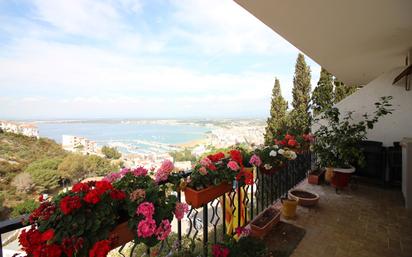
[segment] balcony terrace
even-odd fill
[[[354,256],[359,257],[412,256],[412,212],[404,208],[402,196],[400,191],[391,189],[385,189],[365,184],[355,184],[351,187],[336,193],[333,187],[326,185],[311,185],[305,180],[310,163],[310,155],[299,155],[298,159],[294,161],[284,170],[272,176],[263,175],[258,171],[253,185],[242,187],[237,189],[247,193],[245,200],[246,223],[273,203],[279,206],[279,198],[286,195],[289,189],[295,187],[305,189],[319,194],[320,200],[317,206],[309,208],[299,206],[297,210],[297,216],[293,219],[283,221],[304,229],[305,235],[290,256],[295,257],[319,257],[323,256],[334,257]],[[185,238],[201,239],[203,246],[202,252],[205,257],[208,253],[208,244],[219,240],[222,234],[221,227],[225,230],[225,214],[222,210],[222,206],[233,205],[237,195],[235,189],[226,194],[228,200],[219,201],[215,199],[202,207],[197,209],[192,208],[187,215],[187,219],[177,223],[177,237],[179,241]],[[13,223],[2,222],[0,232],[3,233],[23,227],[17,220]],[[278,232],[276,225],[267,237],[273,237]],[[6,249],[11,246],[16,247],[16,242],[4,247]],[[272,250],[279,246],[267,245]],[[5,252],[0,256],[11,256]],[[241,211],[235,207],[234,211]],[[160,253],[166,255],[167,251]],[[182,194],[178,193],[179,199]]]

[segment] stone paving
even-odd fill
[[[408,210],[403,207],[403,199],[400,191],[380,188],[366,185],[358,185],[356,189],[346,189],[337,195],[333,188],[327,185],[317,186],[304,183],[298,187],[318,193],[321,197],[318,206],[312,208],[298,207],[297,212],[297,217],[289,222],[306,229],[306,234],[293,253],[291,257],[396,257],[412,257],[412,210]]]

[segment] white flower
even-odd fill
[[[293,151],[291,151],[291,159],[293,160],[297,158],[297,154]]]
[[[272,150],[269,154],[270,156],[275,157],[277,154],[278,153],[274,150]]]
[[[278,145],[274,145],[275,150],[276,149],[279,149],[279,146]]]
[[[265,164],[264,167],[267,171],[268,170],[272,169],[272,166],[269,164]]]
[[[278,152],[279,154],[284,155],[285,151],[283,149],[279,149]]]

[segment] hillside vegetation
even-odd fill
[[[32,201],[42,193],[53,195],[69,184],[93,176],[103,176],[110,172],[119,169],[119,165],[113,165],[109,159],[93,155],[83,155],[74,153],[70,153],[62,149],[61,145],[52,140],[44,138],[37,139],[10,133],[0,133],[0,220],[25,213],[29,212],[37,205]]]

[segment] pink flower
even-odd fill
[[[173,171],[174,167],[173,163],[169,160],[164,160],[161,166],[157,171],[155,175],[155,181],[158,183],[162,181],[166,181],[171,171]]]
[[[132,171],[129,170],[131,169],[125,168],[124,168],[118,173],[122,176],[123,176]]]
[[[132,201],[137,201],[137,200],[145,198],[146,194],[145,190],[143,189],[136,189],[136,190],[131,193],[130,192],[129,199]]]
[[[184,215],[188,212],[188,208],[189,209],[187,204],[186,203],[182,203],[178,202],[179,203],[176,203],[175,211],[174,213],[176,218],[179,220],[183,219]]]
[[[203,158],[200,162],[201,165],[205,167],[209,167],[212,163],[212,162],[209,158],[205,157],[206,158]]]
[[[240,170],[238,169],[240,168],[239,165],[236,163],[238,162],[233,161],[229,161],[229,164],[228,162],[227,167],[234,171]]]
[[[104,179],[103,177],[103,181],[106,181],[111,183],[115,181],[120,178],[121,178],[121,177],[120,173],[112,173],[108,174]]]
[[[200,169],[199,167],[199,173],[201,173],[203,175],[207,175],[208,173],[205,167],[201,167]]]
[[[138,167],[134,169],[133,168],[132,172],[134,176],[146,176],[148,172],[148,170],[143,167]]]
[[[165,159],[167,160],[164,160],[161,166],[161,170],[162,169],[166,171],[169,172],[173,171],[174,167],[174,165],[172,161]]]
[[[136,214],[140,214],[146,217],[146,219],[149,218],[151,219],[152,218],[155,211],[155,207],[154,207],[153,203],[149,202],[142,202],[138,207],[136,211]]]
[[[251,157],[249,162],[250,164],[255,166],[258,167],[262,164],[261,159],[255,154],[253,155],[251,156],[253,157]]]
[[[156,234],[158,240],[162,241],[166,239],[170,233],[171,231],[171,226],[169,220],[165,219],[166,220],[162,220],[161,224],[159,226],[156,230],[155,234]]]
[[[150,218],[148,220],[147,218],[139,222],[137,230],[138,237],[142,237],[145,238],[150,237],[155,233],[156,229],[156,221]]]
[[[226,247],[222,245],[216,244],[212,246],[212,256],[215,257],[228,257],[230,253],[230,250]]]
[[[237,227],[236,229],[236,233],[238,237],[243,236],[249,236],[250,232],[251,232],[250,229],[249,229],[245,227]]]

